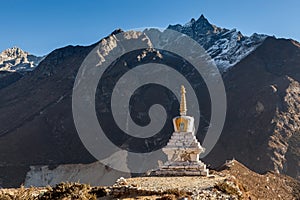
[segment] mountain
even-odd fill
[[[42,57],[36,56],[24,51],[21,49],[17,47],[12,47],[1,52],[0,55],[0,71],[15,72],[22,72],[31,71],[35,69],[35,68],[40,62],[44,57]]]
[[[223,77],[227,95],[227,115],[224,129],[217,144],[204,160],[210,167],[217,167],[225,161],[234,157],[255,172],[263,173],[270,171],[286,174],[299,179],[299,131],[300,123],[298,117],[299,110],[300,52],[300,45],[296,41],[263,36],[256,34],[252,37],[243,36],[234,31],[219,28],[211,24],[202,16],[197,21],[193,20],[185,26],[177,25],[168,28],[181,27],[180,31],[190,30],[192,37],[205,47],[223,71]],[[75,179],[70,169],[84,170],[87,165],[77,165],[95,163],[95,159],[84,147],[78,135],[74,124],[72,112],[72,94],[75,77],[81,64],[92,49],[99,43],[99,55],[103,57],[116,45],[111,40],[119,30],[95,44],[88,46],[69,46],[55,50],[45,57],[34,70],[29,73],[24,73],[21,78],[15,77],[15,81],[0,89],[0,129],[0,185],[4,187],[18,186],[26,180],[32,183],[41,183],[36,181],[48,175],[47,180],[57,180],[52,175]],[[180,59],[163,51],[153,50],[146,34],[132,32],[123,37],[128,40],[132,39],[136,42],[148,42],[149,49],[133,52],[120,57],[111,67],[107,77],[103,81],[102,89],[97,88],[96,103],[96,109],[100,116],[107,111],[105,106],[110,102],[108,89],[111,87],[112,81],[120,71],[129,69],[129,65],[137,65],[142,54],[144,61],[154,60],[158,63],[168,62],[179,69],[185,63]],[[174,99],[174,95],[168,92],[158,94],[156,89],[146,88],[148,90],[138,90],[132,99],[137,105],[132,107],[132,111],[137,113],[141,116],[148,116],[148,107],[154,103],[163,105],[166,109],[170,118],[177,114],[178,104]],[[126,148],[133,145],[134,150],[150,151],[153,146],[145,141],[137,142],[119,136],[113,120],[105,115],[101,119],[106,120],[106,128],[111,131],[112,140]],[[204,123],[197,134],[198,139],[202,142],[203,135],[209,124],[205,124],[210,118],[210,109],[209,94],[199,79],[192,82],[202,100],[200,105]],[[161,146],[168,141],[168,133],[172,132],[171,120],[164,128],[164,132],[157,141]],[[101,173],[121,173],[101,164],[96,167],[102,168]],[[220,51],[212,54],[212,49],[220,46]],[[229,62],[223,62],[227,56]],[[148,117],[140,124],[147,122]],[[228,45],[222,45],[223,40]]]
[[[31,165],[51,165],[52,168],[60,164],[85,163],[96,161],[87,151],[81,143],[76,131],[72,117],[71,97],[74,80],[78,69],[85,56],[90,52],[93,47],[68,46],[64,48],[55,50],[48,55],[33,72],[27,73],[17,81],[0,90],[1,96],[0,100],[1,120],[6,123],[0,123],[0,158],[0,185],[4,187],[15,186],[20,185],[25,179],[27,171],[29,171]]]
[[[245,36],[240,32],[235,29],[230,30],[225,28],[221,28],[216,26],[212,24],[202,15],[197,20],[193,19],[189,22],[184,25],[176,24],[178,25],[169,25],[168,29],[174,30],[185,34],[189,36],[199,43],[207,52],[214,60],[217,66],[220,70],[225,71],[230,67],[233,66],[249,54],[259,46],[267,36],[265,35],[255,33],[249,37]]]
[[[273,170],[279,173],[287,174],[300,180],[300,163],[298,162],[300,157],[300,135],[299,131],[300,123],[299,119],[300,107],[300,101],[299,97],[300,93],[300,46],[298,42],[291,40],[268,37],[257,49],[228,71],[223,77],[226,89],[228,104],[227,114],[224,128],[220,138],[217,144],[206,161],[216,166],[220,164],[219,160],[225,157],[230,158],[234,157],[250,168],[260,173],[264,173],[268,170]]]

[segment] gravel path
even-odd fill
[[[178,188],[179,189],[189,191],[197,190],[201,190],[211,188],[218,182],[222,181],[226,178],[224,177],[218,176],[210,177],[188,176],[184,176],[186,177],[144,177],[130,178],[126,179],[127,183],[130,184],[135,184],[139,187],[144,188],[150,190],[162,190]]]

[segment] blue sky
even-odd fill
[[[187,22],[192,18],[197,19],[202,13],[212,23],[218,26],[228,28],[236,28],[246,35],[250,35],[255,32],[271,35],[278,37],[291,38],[300,41],[300,0],[267,0],[263,1],[257,0],[248,1],[236,0],[221,1],[213,0],[140,0],[68,0],[14,0],[6,1],[2,0],[1,3],[0,20],[1,18],[0,47],[0,51],[13,46],[18,46],[25,50],[38,55],[43,55],[48,53],[57,48],[69,45],[89,45],[99,40],[103,37],[111,33],[114,29],[121,28],[125,30],[143,27],[166,27],[170,24],[183,24]]]

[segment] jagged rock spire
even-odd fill
[[[181,86],[181,95],[180,110],[180,114],[181,116],[185,116],[187,112],[186,99],[185,93],[186,93],[185,87],[182,85]]]

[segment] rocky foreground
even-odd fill
[[[30,200],[69,199],[79,199],[83,200],[88,199],[175,199],[300,199],[300,182],[294,179],[284,175],[280,175],[272,172],[262,175],[253,172],[237,161],[233,160],[226,163],[216,171],[212,171],[209,177],[194,176],[178,177],[138,177],[125,179],[120,177],[113,186],[99,186],[93,187],[86,184],[74,183],[63,183],[59,184],[54,187],[33,188],[3,189],[0,190],[0,199],[25,199]]]

